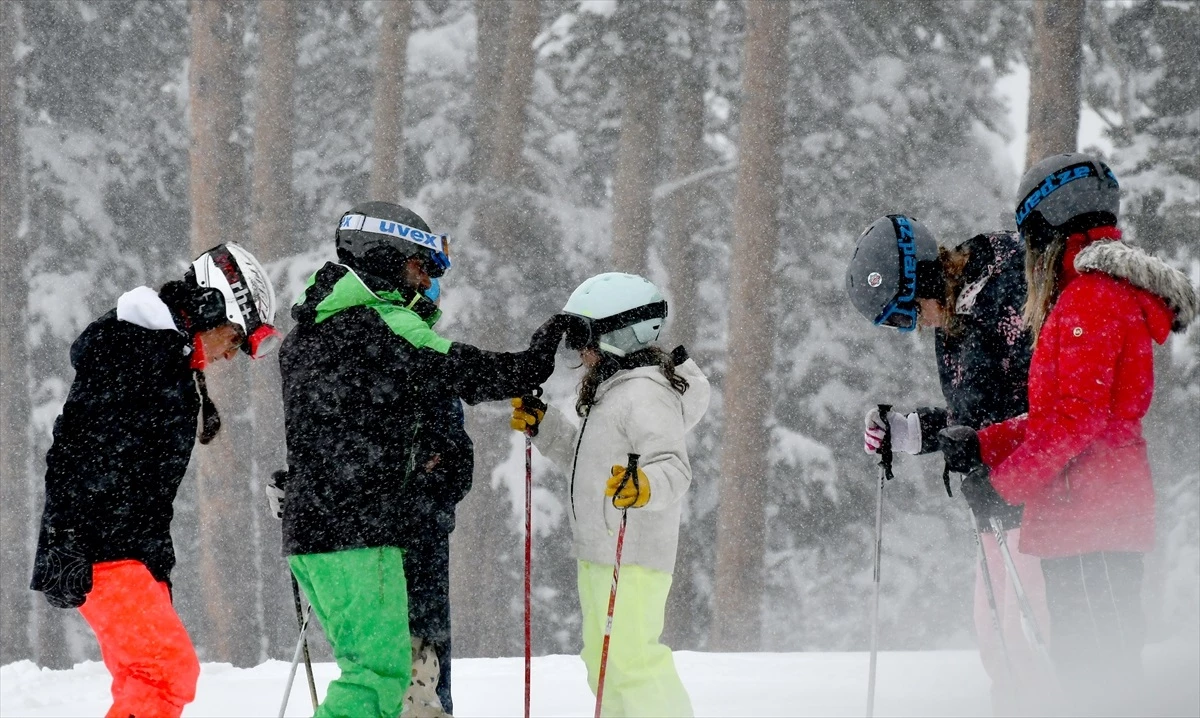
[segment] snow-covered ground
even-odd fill
[[[677,652],[677,662],[699,716],[858,716],[864,713],[868,659],[865,653],[722,654]],[[876,716],[990,716],[988,682],[974,651],[930,651],[926,652],[884,652],[879,659]],[[90,661],[65,671],[42,670],[26,660],[0,668],[0,716],[101,716],[108,707],[108,676],[102,664]],[[225,664],[204,664],[196,701],[185,709],[184,716],[276,716],[289,664],[272,660],[252,669],[237,669]],[[523,661],[519,658],[463,659],[455,661],[455,716],[521,716],[523,708]],[[1177,640],[1148,646],[1145,657],[1152,704],[1146,705],[1144,715],[1200,716],[1200,646],[1194,641]],[[586,686],[582,662],[575,656],[554,655],[534,659],[532,714],[536,716],[592,716],[593,699]],[[287,716],[312,715],[302,670],[293,688]],[[315,665],[319,694],[338,673],[334,663]]]

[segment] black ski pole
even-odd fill
[[[884,427],[884,437],[878,452],[880,456],[877,495],[875,536],[873,570],[873,595],[871,609],[869,678],[866,717],[871,718],[873,715],[875,694],[878,645],[878,616],[881,575],[881,565],[883,498],[884,484],[893,477],[892,466],[892,441],[890,425],[887,418],[892,405],[880,404],[877,408]]]
[[[300,635],[308,685],[314,712],[318,706],[318,699],[312,665],[305,631],[308,620],[302,609],[299,585],[294,575],[289,571],[298,623],[300,630]]]

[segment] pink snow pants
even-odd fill
[[[978,643],[983,664],[992,681],[992,703],[994,715],[1040,715],[1045,710],[1046,702],[1054,691],[1054,677],[1048,667],[1040,665],[1022,630],[1020,608],[997,542],[992,532],[981,532],[980,535],[996,599],[998,617],[1010,658],[1011,677],[991,615],[981,568],[977,565],[974,614]],[[1020,528],[1006,530],[1005,537],[1024,590],[1031,604],[1043,639],[1049,640],[1049,620],[1044,581],[1039,558],[1018,552]]]

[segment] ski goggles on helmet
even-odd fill
[[[273,326],[266,324],[259,324],[256,329],[250,332],[242,344],[241,349],[254,359],[259,359],[270,354],[279,348],[284,336]]]
[[[918,312],[917,305],[912,301],[901,301],[900,298],[895,298],[887,304],[874,321],[875,326],[887,326],[895,328],[903,332],[910,332],[917,328],[918,320]]]
[[[603,335],[647,320],[666,317],[668,312],[667,302],[663,300],[631,309],[608,317],[596,319],[568,313],[563,315],[569,318],[565,333],[565,343],[568,348],[575,351],[581,351],[587,348],[595,348],[599,346],[600,339]]]
[[[414,256],[421,260],[424,271],[432,278],[440,278],[451,266],[449,251],[449,238],[445,235],[438,235],[395,221],[353,213],[344,214],[339,223],[338,231],[359,232],[389,238],[389,240],[372,240],[363,246],[364,250],[368,247],[381,241],[386,241],[393,246],[399,247],[408,245],[397,245],[395,239],[416,245],[425,251],[409,253],[405,251],[405,256]]]
[[[423,267],[432,279],[436,280],[444,275],[451,268],[451,262],[449,254],[449,238],[445,235],[441,235],[442,250],[433,250],[427,253],[422,257]]]

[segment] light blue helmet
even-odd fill
[[[591,277],[578,286],[568,300],[562,311],[576,319],[567,330],[566,341],[569,348],[576,350],[593,347],[620,357],[647,348],[657,340],[668,312],[667,303],[655,285],[641,276],[616,272],[608,272]]]

